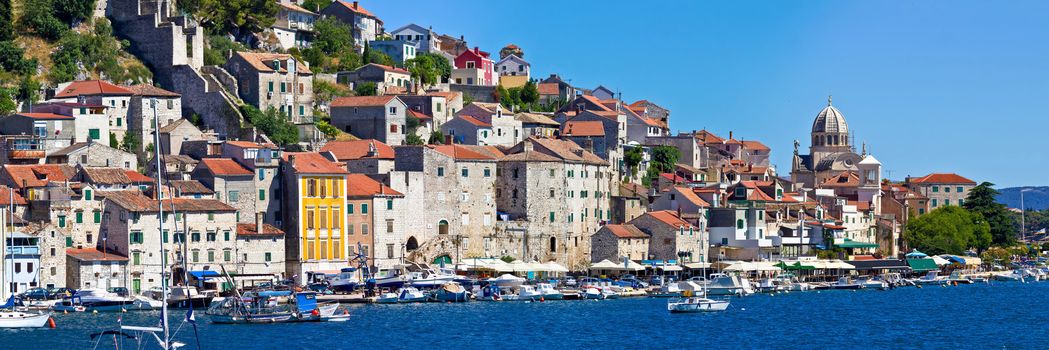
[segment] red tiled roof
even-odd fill
[[[608,224],[603,227],[606,228],[614,235],[619,238],[649,238],[648,235],[641,231],[635,226],[631,224]]]
[[[24,113],[19,113],[15,114],[32,119],[47,120],[74,120],[76,117],[56,114],[54,113],[32,113],[26,112]]]
[[[310,174],[347,174],[346,169],[339,164],[329,160],[319,153],[313,152],[285,152],[282,156],[286,162],[291,163],[291,157],[296,157],[293,166],[297,173]]]
[[[312,14],[316,15],[317,14],[313,12],[299,6],[292,3],[289,3],[279,2],[279,5],[289,10],[304,13]]]
[[[247,223],[237,223],[237,235],[254,236],[278,236],[286,234],[278,228],[268,224],[262,224],[262,232],[258,232],[257,228],[255,224]]]
[[[457,160],[496,160],[496,158],[470,149],[460,145],[428,145],[428,147],[447,156],[452,157]]]
[[[365,140],[341,141],[331,141],[321,148],[321,152],[332,152],[338,160],[342,161],[368,158],[383,159],[394,159],[395,153],[392,147],[380,141],[371,139]],[[369,157],[368,155],[370,150],[373,145],[377,153],[375,156]]]
[[[348,197],[363,197],[386,196],[403,196],[403,194],[363,174],[350,174],[347,180],[346,193]]]
[[[483,121],[472,116],[466,115],[465,114],[456,117],[478,127],[483,127],[490,128],[491,124]]]
[[[0,206],[7,206],[12,204],[10,200],[13,196],[13,205],[27,205],[27,201],[21,195],[18,191],[12,191],[11,187],[4,186],[0,186]]]
[[[331,102],[330,106],[334,108],[335,107],[377,107],[385,106],[385,104],[397,97],[392,95],[384,95],[382,96],[359,96],[343,97],[337,98]]]
[[[559,95],[559,85],[556,83],[541,83],[536,86],[540,95]]]
[[[976,185],[975,181],[969,179],[954,173],[934,173],[922,177],[909,179],[911,183],[932,184],[969,184]]]
[[[246,61],[255,69],[262,72],[273,72],[275,71],[270,62],[277,60],[282,61],[280,68],[279,73],[287,73],[287,60],[291,59],[294,57],[288,54],[267,53],[245,52],[236,52],[236,54]],[[304,63],[296,61],[296,71],[300,74],[313,74]]]
[[[131,182],[136,183],[151,182],[155,179],[149,177],[134,170],[126,170],[126,175],[130,180]]]
[[[767,151],[771,149],[759,141],[742,141],[742,144],[748,149],[758,151]]]
[[[858,187],[860,182],[859,178],[857,174],[851,171],[844,171],[836,175],[828,178],[819,185],[819,187]]]
[[[177,93],[173,92],[148,84],[138,84],[136,85],[128,86],[127,89],[137,96],[164,97],[180,97],[181,95]]]
[[[674,183],[679,183],[686,182],[684,178],[675,174],[669,173],[661,173],[660,176],[661,177]]]
[[[695,137],[703,143],[708,144],[720,143],[724,142],[724,139],[717,136],[710,132],[706,130],[701,130],[695,133]]]
[[[567,136],[581,136],[586,137],[601,136],[605,136],[603,123],[599,121],[567,121],[562,127],[561,134]]]
[[[237,210],[229,205],[218,200],[208,199],[174,198],[163,200],[164,211],[173,210],[180,212],[233,212]],[[106,191],[106,199],[111,201],[123,208],[135,212],[155,212],[159,209],[157,201],[155,199],[148,197],[137,191]]]
[[[152,181],[152,179],[133,170],[111,167],[85,167],[81,169],[82,175],[86,177],[85,181],[94,184],[108,185],[121,184],[125,185],[137,183],[147,183]]]
[[[262,148],[271,149],[275,149],[278,147],[275,145],[270,143],[262,144],[254,142],[248,141],[227,141],[224,143],[234,146],[247,149],[264,149]],[[183,118],[179,120],[184,120]]]
[[[231,158],[203,158],[198,166],[202,166],[211,171],[212,174],[219,176],[250,176],[254,173],[241,165]]]
[[[81,249],[73,248],[66,248],[66,255],[81,261],[128,261],[127,257],[121,255],[114,251],[108,251],[104,252],[95,248],[85,248]]]
[[[416,111],[409,108],[408,113],[409,115],[414,117],[422,121],[432,120],[433,118],[432,116],[420,111]]]
[[[165,185],[170,186],[177,191],[175,192],[183,195],[190,194],[212,194],[215,192],[196,180],[173,180],[165,182]]]
[[[83,95],[126,95],[131,96],[133,92],[123,87],[118,86],[108,82],[99,80],[89,80],[85,81],[76,81],[71,83],[65,88],[54,96],[57,98],[64,98],[75,97]]]
[[[427,95],[432,96],[444,97],[447,100],[453,100],[461,95],[460,94],[459,92],[452,91],[448,91],[450,92],[433,92],[427,93]]]
[[[689,228],[693,227],[692,225],[678,216],[676,212],[668,210],[663,210],[661,211],[655,211],[644,214],[645,215],[649,215],[657,220],[669,225],[675,228],[675,229],[684,227],[685,228]]]
[[[51,181],[62,182],[71,180],[77,171],[72,166],[56,164],[35,164],[33,165],[5,165],[4,169],[13,181],[13,187],[20,189],[24,185],[28,187],[40,187],[45,186]]]
[[[364,16],[371,17],[375,19],[381,23],[382,21],[378,19],[378,17],[369,11],[360,6],[359,2],[355,1],[351,1],[337,0],[337,4],[338,3],[349,10],[356,13],[360,14]]]
[[[710,204],[701,198],[697,196],[695,192],[692,189],[684,187],[675,187],[675,188],[679,194],[694,205],[701,207],[710,207]]]
[[[411,74],[410,72],[404,69],[375,63],[369,63],[369,64],[365,66],[375,66],[385,71],[400,73],[405,74]]]

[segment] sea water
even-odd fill
[[[1032,283],[997,283],[944,287],[934,286],[898,288],[894,290],[830,291],[763,294],[731,299],[731,305],[726,312],[699,314],[670,314],[666,308],[667,299],[644,298],[592,301],[430,303],[397,305],[350,305],[351,319],[345,322],[250,325],[212,325],[205,314],[197,312],[197,337],[191,324],[183,322],[185,310],[171,310],[172,330],[177,329],[177,339],[188,344],[182,349],[196,349],[198,338],[202,349],[529,349],[825,349],[829,348],[902,349],[1049,349],[1049,282]],[[132,312],[121,314],[55,314],[56,329],[0,330],[0,349],[92,349],[95,345],[88,334],[116,327],[119,321],[129,325],[155,325],[160,312]],[[106,336],[98,349],[115,349],[111,336]],[[135,348],[128,339],[118,349]]]

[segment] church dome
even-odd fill
[[[830,97],[828,97],[828,104],[817,116],[812,127],[812,133],[835,133],[848,134],[848,127],[844,115],[839,110],[832,106]]]

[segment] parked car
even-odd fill
[[[116,294],[122,297],[127,297],[131,294],[130,293],[128,289],[124,287],[112,287],[107,289],[108,292]]]
[[[648,283],[651,285],[662,285],[664,280],[662,276],[655,275],[650,278],[650,279]]]
[[[75,290],[67,288],[49,288],[47,291],[47,298],[52,300],[56,299],[60,299],[71,296],[76,294]]]
[[[48,299],[48,293],[47,289],[38,287],[36,288],[32,288],[21,294],[21,298],[27,300],[44,300]]]
[[[564,286],[569,287],[575,287],[577,284],[576,278],[572,277],[569,276],[564,278],[562,282],[563,282]]]
[[[648,283],[641,281],[635,277],[631,275],[626,275],[625,277],[621,278],[617,281],[614,282],[615,285],[623,287],[630,287],[636,289],[643,289],[648,287]]]

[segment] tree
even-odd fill
[[[358,84],[354,87],[355,96],[377,96],[377,85],[373,82],[365,82]]]
[[[980,215],[989,224],[993,243],[997,245],[1012,245],[1015,241],[1016,235],[1014,226],[1014,222],[1010,217],[1009,212],[1003,204],[996,202],[995,197],[1000,193],[993,188],[994,184],[989,182],[984,182],[970,190],[963,207],[973,213]]]
[[[429,55],[424,55],[408,60],[405,64],[415,82],[417,89],[420,84],[424,86],[430,85],[431,86],[440,82],[441,72],[433,57]]]
[[[961,254],[971,247],[982,251],[990,246],[992,240],[990,230],[990,226],[980,215],[972,213],[960,207],[947,205],[939,208],[929,213],[910,220],[905,227],[904,237],[910,246],[930,254]]]
[[[447,78],[451,75],[452,66],[448,59],[445,57],[435,53],[421,53],[416,55],[416,59],[423,58],[428,59],[433,65],[437,73],[440,78]]]
[[[409,132],[406,138],[406,144],[411,145],[421,145],[426,144],[425,140],[424,140],[414,132]]]
[[[54,3],[50,0],[28,0],[23,3],[23,12],[19,24],[22,27],[27,29],[38,36],[48,40],[56,40],[60,38],[64,32],[69,31],[69,26],[54,15]]]
[[[120,145],[120,149],[121,149],[127,152],[136,153],[141,145],[141,140],[134,132],[130,132],[126,132]]]
[[[275,21],[279,6],[276,1],[268,0],[201,0],[195,15],[212,33],[232,33],[234,37],[241,38],[250,34],[258,33],[272,26]]]
[[[315,12],[319,12],[323,9],[330,5],[334,0],[306,0],[302,2],[302,7],[308,10]]]
[[[41,84],[29,76],[24,76],[20,82],[17,89],[16,98],[17,99],[27,104],[35,103],[39,98],[39,92],[41,88]]]
[[[299,141],[298,127],[287,121],[285,117],[274,108],[270,107],[264,112],[253,106],[249,105],[243,105],[239,108],[248,121],[280,146],[288,145],[298,143]]]
[[[627,150],[624,155],[624,161],[629,168],[631,177],[636,176],[638,167],[643,160],[643,152],[642,147],[632,147]]]
[[[540,96],[536,84],[530,79],[521,89],[520,98],[521,102],[525,104],[529,104],[538,103]]]
[[[53,2],[54,13],[56,17],[67,24],[74,25],[83,21],[86,19],[91,17],[95,7],[95,0],[52,0]]]
[[[431,132],[427,143],[430,144],[443,144],[445,138],[443,134],[440,130],[435,130]]]
[[[37,61],[34,59],[26,59],[24,56],[24,50],[17,45],[14,41],[0,41],[0,69],[13,73],[23,75],[32,75],[35,71],[37,67]]]
[[[249,50],[242,44],[232,40],[225,36],[219,35],[207,36],[207,45],[204,51],[204,60],[206,65],[214,65],[219,66],[224,65],[227,61],[227,53],[231,51],[236,52]],[[315,62],[310,62],[311,66],[315,64]]]
[[[352,32],[352,27],[333,17],[325,17],[314,22],[314,40],[312,45],[326,54],[331,55],[342,52],[345,50],[352,50],[354,42]]]
[[[652,148],[652,159],[649,167],[655,168],[659,173],[666,173],[673,172],[676,164],[681,155],[681,151],[672,146],[661,145],[663,146],[657,146]]]
[[[15,33],[13,23],[11,0],[0,0],[0,41],[9,41],[15,39]]]

